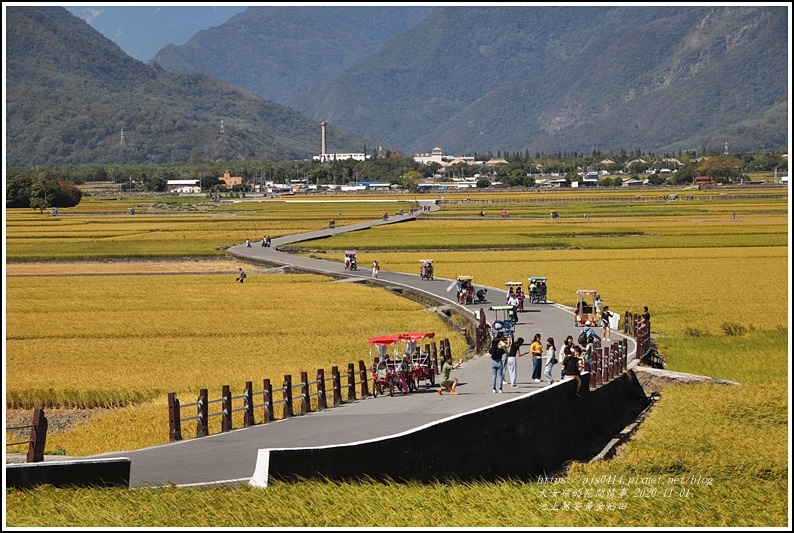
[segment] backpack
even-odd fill
[[[578,337],[578,344],[583,346],[587,344],[587,336],[585,331],[581,331]]]
[[[503,348],[497,345],[492,344],[491,348],[489,349],[489,353],[492,360],[497,361],[502,361],[502,355],[506,352]]]

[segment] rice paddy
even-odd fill
[[[548,220],[549,205],[535,213],[523,212],[515,196],[508,198],[509,219],[477,216],[482,207],[468,203],[442,205],[442,211],[418,221],[312,242],[308,254],[334,258],[340,250],[357,248],[362,265],[376,256],[384,270],[418,273],[419,258],[434,258],[437,278],[471,273],[478,284],[503,288],[505,281],[525,281],[529,275],[549,277],[549,299],[572,306],[575,289],[595,287],[613,310],[637,312],[648,304],[658,345],[671,369],[733,381],[741,384],[668,386],[632,441],[612,461],[570,464],[565,487],[519,482],[436,484],[302,482],[259,489],[50,489],[6,492],[6,524],[21,527],[568,527],[785,527],[789,522],[788,368],[790,364],[788,210],[785,199],[713,199],[644,203],[635,209],[623,201],[604,204],[596,194],[567,215],[565,204],[555,205],[564,218]],[[283,219],[267,225],[259,207],[236,205],[226,214],[168,215],[153,224],[128,215],[115,228],[91,215],[71,231],[31,211],[7,213],[7,259],[49,259],[50,263],[8,263],[6,281],[6,409],[37,404],[113,408],[64,433],[48,436],[48,453],[89,454],[148,445],[166,440],[165,429],[130,436],[125,428],[164,427],[165,394],[173,390],[194,396],[198,386],[218,387],[263,377],[351,362],[365,356],[366,337],[406,329],[432,329],[453,341],[453,354],[464,350],[462,341],[418,305],[373,288],[343,286],[363,312],[345,316],[339,285],[319,276],[260,274],[241,285],[233,283],[235,261],[196,261],[193,252],[208,242],[219,258],[223,247],[280,228],[286,233],[316,229],[340,210],[372,220],[399,204],[361,203],[329,208],[284,203]],[[135,258],[189,257],[186,274],[165,275],[167,263],[136,273],[134,263],[90,263],[60,261],[122,257],[126,247]],[[326,332],[311,353],[289,360],[280,349],[284,336],[319,329]],[[309,317],[294,305],[296,293],[321,299],[334,312]],[[231,351],[236,365],[218,365],[217,354]],[[609,484],[619,477],[637,480],[634,486]],[[196,369],[209,367],[216,374],[210,381]],[[159,263],[154,260],[135,262],[143,269]],[[92,201],[78,207],[93,212]],[[446,201],[467,196],[446,194]]]

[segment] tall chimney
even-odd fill
[[[326,152],[326,122],[322,120],[321,125],[321,155],[325,156]]]

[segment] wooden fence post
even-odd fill
[[[272,400],[273,396],[272,391],[272,387],[270,379],[263,379],[264,413],[264,417],[263,423],[266,423],[274,419],[273,404]]]
[[[368,388],[368,380],[367,369],[366,365],[363,360],[359,360],[359,371],[361,383],[361,392],[362,398],[367,398],[370,394]]]
[[[229,385],[223,385],[222,390],[222,424],[221,432],[229,432],[232,428],[232,400]]]
[[[317,370],[318,396],[318,409],[323,409],[327,408],[326,389],[324,370],[321,368]]]
[[[433,365],[433,371],[436,376],[439,372],[438,363],[438,356],[437,347],[435,341],[431,341],[430,348],[429,354],[430,352],[431,361]]]
[[[196,437],[199,437],[208,435],[208,394],[207,389],[200,389],[199,397],[197,399],[197,420]]]
[[[181,421],[180,404],[176,394],[173,392],[168,394],[169,420],[169,438],[170,442],[182,440],[181,429]]]
[[[253,390],[251,381],[247,381],[245,385],[244,396],[244,426],[249,427],[254,425]]]
[[[355,368],[353,363],[348,363],[348,370],[347,374],[348,378],[348,401],[352,401],[356,400],[355,381]]]
[[[34,409],[30,440],[26,459],[27,463],[40,462],[44,461],[44,450],[46,442],[46,437],[48,426],[48,422],[43,410],[39,408]]]
[[[304,371],[300,373],[301,379],[301,413],[306,414],[311,411],[310,406],[309,390],[308,377],[308,373]]]
[[[292,403],[293,399],[292,390],[292,382],[291,375],[285,375],[283,385],[284,392],[283,393],[284,404],[283,413],[283,418],[290,418],[293,414],[293,407]]]
[[[608,359],[608,351],[604,348],[599,350],[601,353],[601,363],[602,367],[601,374],[601,383],[605,385],[608,381],[609,362]]]
[[[594,383],[596,389],[601,384],[602,368],[601,352],[597,349],[593,349],[594,367],[594,378],[595,376]]]
[[[341,379],[339,371],[338,366],[332,366],[332,376],[333,398],[333,405],[335,406],[339,405],[342,401],[341,396]]]

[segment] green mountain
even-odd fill
[[[786,7],[441,7],[362,61],[289,102],[306,114],[380,139],[410,151],[425,152],[438,145],[448,153],[512,151],[581,152],[639,149],[654,152],[707,148],[720,150],[727,141],[733,151],[786,150],[788,145],[788,11]]]
[[[433,8],[414,6],[312,6],[270,7],[252,7],[219,26],[198,32],[185,45],[167,45],[156,54],[153,61],[167,70],[200,71],[229,83],[246,88],[265,98],[284,104],[290,101],[296,94],[305,91],[330,78],[377,50],[389,39],[407,29],[429,13]]]
[[[404,20],[404,31],[387,33],[383,25],[407,7],[395,7],[387,14],[366,6],[337,11],[332,8],[262,7],[241,13],[226,23],[199,33],[185,45],[167,47],[156,56],[165,69],[199,70],[290,106],[312,117],[376,138],[404,152],[426,152],[439,145],[448,153],[514,151],[577,152],[635,150],[659,152],[708,148],[720,150],[727,141],[734,151],[786,150],[788,143],[788,8],[734,6],[557,6],[439,6],[420,18]],[[390,38],[362,57],[360,44],[379,35]]]
[[[168,72],[129,57],[114,43],[62,7],[6,7],[6,166],[24,166],[43,164],[81,164],[156,163],[202,160],[268,159],[276,161],[309,158],[321,151],[320,124],[291,109],[264,99],[248,91],[199,73]],[[377,146],[375,141],[329,124],[327,131],[328,152],[362,152],[364,146]]]

